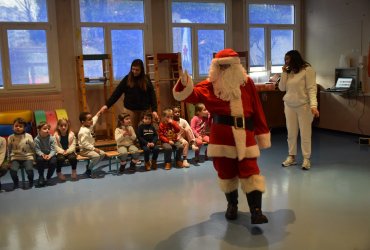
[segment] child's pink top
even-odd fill
[[[191,120],[191,127],[195,137],[203,136],[207,135],[208,129],[209,131],[210,122],[210,118],[208,117],[204,117],[194,116]]]

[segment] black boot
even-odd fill
[[[88,178],[92,178],[92,171],[89,169],[87,169],[85,173],[85,174]]]
[[[136,164],[135,163],[131,161],[130,164],[129,171],[131,172],[135,172],[136,170]]]
[[[34,179],[34,175],[33,170],[28,170],[27,171],[26,170],[28,179],[29,183],[29,186],[27,187],[32,188],[34,183],[33,184]]]
[[[45,180],[43,175],[39,175],[39,178],[37,184],[38,187],[44,187],[45,185]]]
[[[251,192],[246,194],[248,203],[250,209],[251,215],[251,224],[261,224],[269,222],[266,216],[262,214],[261,208],[262,198],[262,192],[258,191],[259,190],[255,190]]]
[[[8,170],[5,168],[0,168],[0,177],[4,176],[7,172]]]
[[[225,215],[226,219],[231,220],[236,220],[238,215],[238,190],[235,190],[229,193],[225,193],[226,198],[228,202],[227,210],[226,211]]]
[[[55,169],[51,170],[50,171],[50,167],[49,170],[48,170],[45,184],[46,186],[50,186],[53,185],[52,180],[51,182],[51,177],[52,177],[55,171]]]
[[[51,179],[55,171],[55,168],[49,168],[47,174],[47,180]]]
[[[126,167],[126,163],[122,164],[120,164],[119,173],[122,173],[120,174],[124,173],[125,167]]]
[[[11,177],[13,181],[13,189],[18,189],[19,187],[19,181],[18,176],[16,171],[10,170]]]

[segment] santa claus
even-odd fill
[[[208,147],[208,156],[213,158],[213,163],[218,175],[220,189],[225,193],[228,204],[225,216],[228,220],[236,220],[238,215],[238,187],[240,182],[242,190],[246,195],[251,214],[251,224],[258,224],[267,223],[269,219],[261,212],[262,194],[265,190],[265,181],[257,164],[257,158],[261,154],[259,149],[271,147],[270,134],[263,110],[252,79],[247,75],[245,70],[240,63],[240,59],[235,51],[231,49],[225,49],[218,52],[212,61],[208,78],[194,86],[192,80],[186,72],[182,74],[173,89],[173,95],[176,100],[192,103],[203,103],[211,114],[213,121],[210,132],[210,141]]]

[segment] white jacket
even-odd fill
[[[125,146],[127,147],[135,144],[136,136],[135,132],[132,126],[128,126],[125,128],[116,128],[115,131],[115,138],[117,145],[117,147],[121,146]],[[131,136],[125,135],[122,134],[123,130],[124,129],[130,132],[131,134]]]
[[[88,128],[89,127],[81,126],[81,127],[78,134],[78,142],[80,149],[80,151],[92,151],[96,148],[94,146],[95,142],[95,138],[93,136],[93,131],[98,119],[98,116],[95,116],[92,118],[93,122],[92,126]]]
[[[281,91],[287,91],[283,98],[284,103],[291,107],[296,107],[301,106],[308,103],[310,107],[317,107],[317,88],[315,72],[312,67],[309,66],[301,70],[296,74],[292,72],[288,74],[287,72],[282,72],[281,79],[278,86]]]
[[[5,138],[1,137],[0,138],[0,167],[3,164],[6,157],[7,151],[7,143]]]

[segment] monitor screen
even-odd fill
[[[339,88],[350,88],[353,80],[353,78],[338,78],[336,83],[336,87]]]

